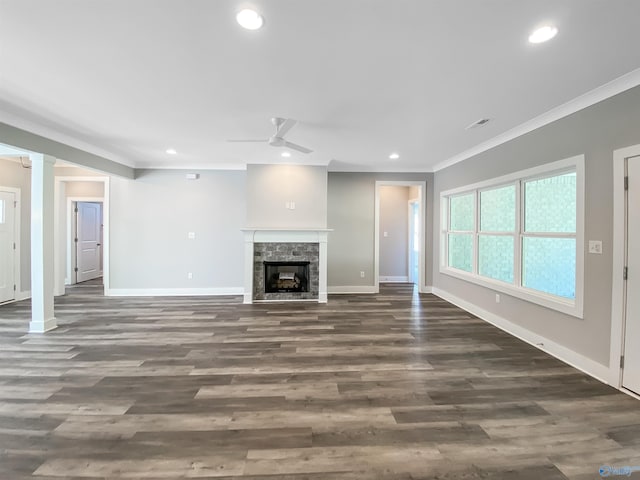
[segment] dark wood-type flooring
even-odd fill
[[[598,479],[600,466],[640,466],[640,402],[597,381],[434,296],[414,294],[410,285],[385,285],[380,294],[331,296],[328,304],[296,303],[241,305],[238,297],[104,298],[89,286],[77,287],[55,301],[60,328],[46,334],[27,334],[29,301],[0,306],[0,479],[247,478],[256,480],[451,479],[533,480]]]

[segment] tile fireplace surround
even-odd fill
[[[245,265],[244,278],[244,304],[250,304],[256,301],[288,301],[311,300],[321,303],[327,303],[327,236],[331,229],[282,229],[248,228],[243,230],[245,246],[244,261]],[[313,263],[310,265],[312,286],[306,294],[264,294],[264,287],[262,261],[287,261],[295,258],[301,260],[309,260]],[[317,273],[314,265],[317,257]]]

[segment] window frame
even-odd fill
[[[516,172],[489,180],[440,192],[440,256],[439,269],[440,273],[476,284],[536,304],[579,318],[583,318],[585,237],[584,232],[584,179],[585,159],[584,154],[572,157]],[[522,271],[523,243],[525,237],[560,238],[575,238],[576,244],[575,298],[571,299],[539,291],[523,286]],[[524,232],[524,182],[570,173],[576,172],[576,233]],[[450,221],[449,198],[471,193],[474,195],[474,221],[472,262],[472,271],[468,272],[448,266],[448,237],[450,233],[458,233],[449,229]],[[480,192],[503,187],[509,185],[516,185],[516,199],[515,206],[516,223],[514,232],[481,232],[480,227]],[[495,235],[514,236],[514,282],[510,283],[479,275],[479,235]]]

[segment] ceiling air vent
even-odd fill
[[[469,130],[481,127],[487,124],[490,120],[489,118],[482,118],[469,125],[465,128],[465,130]]]

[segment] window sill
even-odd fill
[[[583,307],[582,302],[578,300],[578,292],[576,292],[576,301],[566,300],[556,296],[550,295],[523,287],[519,287],[499,281],[473,274],[460,270],[441,266],[439,271],[443,274],[456,278],[515,297],[568,315],[582,319],[583,317]]]

